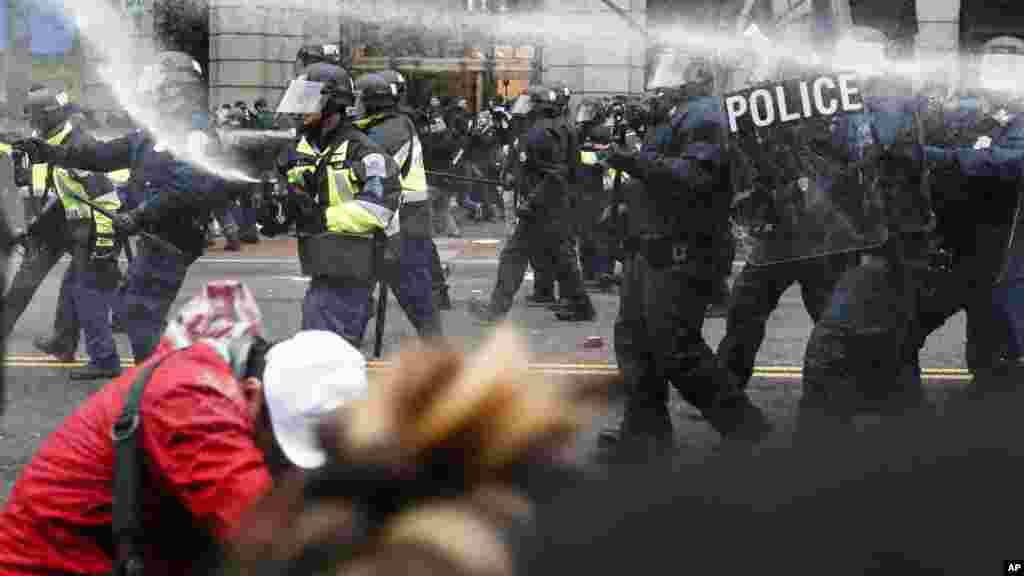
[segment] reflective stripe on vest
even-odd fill
[[[400,179],[403,190],[403,202],[426,202],[429,198],[422,146],[418,137],[413,135],[412,139],[404,144],[395,154],[394,158],[399,167],[404,166],[411,152],[410,169],[408,175]]]
[[[123,185],[127,183],[130,178],[131,173],[129,169],[124,169],[113,172],[110,172],[105,175],[117,185]]]
[[[328,188],[328,205],[325,211],[327,230],[331,232],[365,235],[385,228],[394,213],[385,207],[370,202],[355,200],[358,183],[350,168],[345,167],[348,142],[346,141],[334,150],[331,158],[327,161],[326,172]],[[303,187],[303,174],[316,171],[316,166],[309,165],[291,168],[287,174],[289,184]],[[295,151],[302,155],[312,157],[320,161],[324,153],[317,153],[303,136]]]
[[[32,168],[32,188],[35,195],[40,195],[46,192],[48,164],[34,164]],[[68,121],[58,134],[46,140],[47,144],[54,146],[60,146],[73,129],[71,125]],[[55,172],[63,169],[55,168]]]
[[[111,248],[115,247],[115,233],[112,220],[106,216],[97,212],[92,213],[96,233],[94,243],[97,248]],[[111,192],[92,199],[96,204],[110,212],[116,212],[121,206],[121,201],[115,190]]]

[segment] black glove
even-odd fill
[[[49,163],[54,156],[54,148],[39,138],[30,138],[18,141],[12,144],[12,148],[22,151],[29,156],[33,164],[45,163]]]
[[[115,215],[113,222],[114,227],[117,234],[130,236],[138,232],[141,228],[141,222],[138,213],[133,210]]]
[[[612,148],[605,161],[605,163],[616,170],[628,172],[636,172],[637,162],[637,153],[628,147],[615,144]]]

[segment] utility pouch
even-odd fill
[[[301,271],[303,275],[315,277],[325,277],[334,279],[371,283],[376,279],[378,247],[378,242],[373,235],[354,235],[329,232],[299,239],[298,247]]]

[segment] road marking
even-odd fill
[[[618,367],[613,364],[587,363],[531,363],[530,369],[539,372],[562,374],[605,375],[618,373]],[[39,354],[12,354],[7,356],[4,365],[11,367],[36,367],[67,368],[84,366],[86,362],[83,358],[74,362],[61,362],[51,357]],[[760,366],[754,368],[754,376],[780,378],[801,378],[803,369],[799,366]],[[921,370],[926,379],[940,380],[967,380],[972,377],[966,369],[956,368],[929,368]],[[390,361],[379,361],[371,360],[367,362],[367,369],[375,372],[390,370],[395,365]],[[123,367],[133,367],[133,360],[125,359],[121,361]]]

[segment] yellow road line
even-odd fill
[[[584,375],[604,375],[617,373],[618,369],[616,365],[593,363],[535,363],[530,366],[532,370],[549,373]],[[12,354],[5,357],[4,366],[16,368],[34,368],[38,367],[55,368],[66,368],[85,366],[85,359],[69,362],[62,362],[43,354]],[[755,368],[753,376],[780,378],[800,378],[802,374],[802,366],[760,366]],[[970,380],[970,374],[967,370],[959,368],[929,368],[923,370],[923,377],[935,380]],[[367,365],[369,370],[375,372],[386,371],[394,367],[391,361],[369,361]],[[132,367],[133,360],[126,359],[120,364],[124,367]]]

